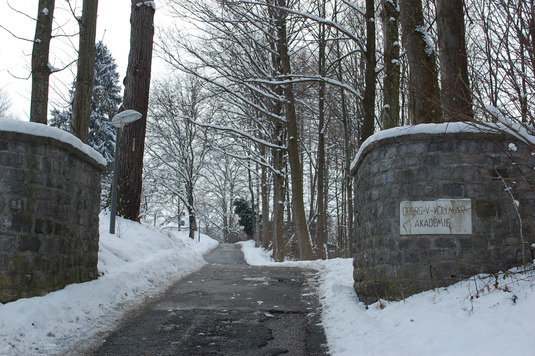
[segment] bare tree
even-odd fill
[[[382,118],[383,129],[391,128],[399,125],[400,113],[400,57],[399,26],[399,9],[398,0],[383,0],[382,12],[381,12],[383,36],[384,46],[383,45],[384,59],[383,99]]]
[[[0,90],[0,117],[4,118],[8,116],[8,110],[9,110],[11,106],[11,102],[9,97],[5,90]]]
[[[289,242],[283,239],[285,226],[296,226],[284,223],[284,212],[295,211],[285,219],[292,224],[296,219],[293,189],[298,186],[286,181],[290,156],[285,146],[295,136],[288,133],[292,109],[297,119],[297,145],[301,172],[299,180],[314,183],[323,180],[323,190],[310,188],[310,194],[299,193],[311,208],[304,224],[313,224],[320,217],[314,210],[319,199],[323,201],[324,215],[328,218],[328,210],[333,208],[328,200],[330,195],[330,167],[325,163],[324,179],[317,172],[317,158],[329,154],[319,152],[322,145],[329,149],[340,144],[340,136],[351,138],[352,132],[341,134],[329,129],[329,124],[343,117],[346,123],[343,127],[354,129],[361,121],[362,113],[360,89],[365,85],[356,63],[364,63],[360,55],[365,52],[364,41],[355,33],[361,33],[364,16],[359,10],[351,8],[349,12],[360,19],[354,29],[346,28],[334,20],[337,15],[347,13],[349,8],[340,1],[325,2],[327,9],[324,19],[311,13],[318,9],[312,3],[295,1],[290,3],[273,1],[251,2],[245,1],[213,3],[202,1],[194,1],[178,5],[181,18],[188,17],[203,30],[201,46],[187,42],[187,37],[180,35],[174,37],[168,44],[178,39],[181,49],[187,52],[188,56],[172,54],[167,44],[163,49],[169,62],[184,71],[192,73],[210,82],[215,95],[223,102],[227,117],[219,127],[253,142],[248,157],[265,168],[265,174],[261,174],[262,218],[272,215],[271,232],[275,259],[282,259]],[[331,35],[326,39],[324,69],[325,76],[318,71],[316,45],[310,47],[309,34],[316,36],[320,26]],[[286,46],[291,54],[284,65],[281,53],[280,19],[283,15],[287,31]],[[268,191],[265,182],[271,185],[272,213],[268,209]],[[349,166],[354,152],[348,152],[344,162]],[[320,113],[324,115],[324,129],[318,128]],[[263,223],[264,241],[267,246],[267,223]],[[293,93],[293,102],[286,97],[288,87]],[[313,244],[314,237],[307,232],[307,243]],[[313,9],[310,14],[304,13],[303,4]],[[336,51],[334,43],[341,43],[342,51]],[[334,92],[342,88],[342,101]],[[320,135],[324,136],[325,144],[318,144]],[[334,133],[329,143],[326,131]],[[325,92],[322,105],[321,100],[320,90]],[[335,106],[343,102],[343,111]],[[351,200],[346,196],[343,201],[349,204]],[[324,196],[315,201],[317,193]],[[342,180],[332,180],[338,185]],[[345,212],[345,218],[352,220]],[[347,148],[355,150],[351,144]],[[196,59],[188,63],[189,58]],[[349,224],[341,223],[345,228]]]
[[[324,260],[327,256],[326,250],[327,242],[327,218],[326,179],[325,148],[326,124],[325,120],[326,112],[325,106],[326,86],[325,80],[319,83],[318,96],[318,144],[317,163],[316,167],[317,171],[317,203],[316,246],[316,256]],[[318,43],[318,72],[319,76],[326,77],[326,72],[327,26],[319,22],[317,39]],[[326,16],[326,5],[325,1],[321,0],[318,3],[318,15],[324,19]]]
[[[409,116],[414,124],[421,123],[437,123],[442,121],[442,117],[440,101],[440,94],[436,61],[436,54],[434,44],[425,25],[421,0],[400,0],[400,20],[402,28],[402,35],[403,45],[406,50],[409,64]]]
[[[534,1],[480,0],[467,1],[470,16],[468,41],[471,54],[469,60],[472,74],[471,78],[473,89],[476,114],[487,114],[487,119],[494,119],[495,108],[511,121],[526,126],[532,126],[535,121],[534,109],[535,101],[533,94],[535,87],[535,10]]]
[[[363,105],[364,117],[360,138],[362,143],[375,132],[375,109],[376,87],[376,80],[377,74],[376,70],[377,64],[376,54],[375,11],[375,0],[366,0],[365,20],[366,26],[366,50],[364,55],[365,59],[365,84]]]
[[[35,35],[33,43],[32,60],[31,70],[32,76],[32,89],[31,98],[30,121],[45,124],[47,124],[48,106],[49,78],[52,70],[49,61],[49,55],[50,43],[52,36],[52,32],[53,16],[55,4],[55,0],[39,0]]]
[[[189,218],[189,237],[194,239],[194,233],[197,229],[197,215],[195,199],[196,187],[209,146],[206,134],[207,129],[199,127],[195,122],[205,121],[212,114],[201,108],[201,104],[203,100],[202,83],[194,78],[189,78],[183,86],[177,79],[158,82],[152,95],[148,139],[151,145],[147,145],[149,155],[159,163],[151,175],[157,185],[162,185],[181,200],[188,212]]]
[[[167,47],[162,48],[165,52],[170,63],[179,69],[193,74],[210,83],[210,88],[223,104],[220,110],[224,117],[220,125],[212,127],[237,139],[224,142],[235,142],[238,147],[234,148],[230,144],[220,148],[227,154],[243,159],[252,160],[265,168],[264,179],[268,180],[269,175],[273,175],[273,227],[268,229],[269,224],[263,224],[263,232],[266,239],[272,233],[276,258],[283,256],[283,216],[285,205],[284,185],[286,174],[285,166],[287,131],[284,107],[283,83],[290,80],[282,75],[282,62],[278,53],[277,42],[276,11],[274,7],[236,3],[223,3],[221,8],[209,6],[214,5],[200,0],[177,6],[177,12],[181,17],[188,16],[204,25],[206,39],[199,47],[189,43],[184,36],[178,44],[195,59],[197,63],[187,63]],[[262,207],[269,206],[268,190],[264,190]],[[261,212],[264,219],[269,216],[269,210]],[[254,144],[239,144],[245,139]],[[265,154],[271,150],[272,160]]]
[[[233,210],[232,203],[236,197],[243,193],[247,184],[246,179],[246,167],[237,160],[226,154],[220,151],[211,150],[205,159],[211,163],[204,165],[202,176],[202,182],[199,182],[199,192],[197,201],[203,201],[218,219],[212,218],[212,223],[219,227],[222,234],[222,238],[223,242],[230,242],[230,238],[236,227],[236,219]],[[198,209],[198,214],[207,214],[208,212],[203,212]]]
[[[78,66],[72,109],[71,132],[83,142],[87,144],[89,137],[89,126],[91,111],[91,105],[94,75],[95,59],[96,48],[95,43],[97,18],[98,0],[84,0],[83,5],[82,16],[78,21],[80,30],[79,35]]]
[[[299,140],[298,119],[295,104],[295,97],[292,82],[287,82],[283,84],[283,91],[285,98],[285,113],[288,130],[288,159],[291,171],[292,206],[296,229],[296,234],[299,242],[300,258],[304,260],[308,260],[313,258],[312,247],[311,240],[306,217],[303,196],[303,187],[302,166],[300,157]],[[289,40],[287,30],[287,13],[279,9],[276,19],[277,31],[277,50],[280,57],[282,69],[281,74],[283,78],[289,78],[293,74],[290,61]],[[275,0],[278,7],[287,7],[287,0]]]
[[[464,0],[437,0],[437,21],[440,65],[441,89],[441,97],[444,117],[444,121],[458,121],[473,120],[472,101],[472,97],[468,73],[468,65],[466,49],[464,13]]]
[[[118,178],[118,202],[117,209],[119,215],[131,220],[139,221],[142,187],[142,173],[146,126],[146,120],[148,109],[150,86],[154,27],[154,21],[155,8],[154,1],[139,2],[138,0],[131,0],[131,26],[130,49],[127,72],[124,82],[125,87],[123,105],[122,109],[133,109],[142,114],[142,119],[126,126],[122,131],[119,144],[120,150]]]

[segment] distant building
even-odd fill
[[[180,226],[176,218],[174,218],[167,224],[161,228],[167,230],[172,231],[185,231],[189,230],[189,219],[186,215],[184,211],[180,217]]]

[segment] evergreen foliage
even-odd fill
[[[115,139],[116,137],[115,128],[111,125],[111,120],[116,113],[122,100],[121,91],[119,84],[119,76],[116,63],[106,45],[99,41],[96,45],[95,70],[92,102],[91,103],[91,114],[89,128],[89,137],[88,144],[104,156],[108,164],[108,168],[111,168],[114,158]],[[51,110],[52,117],[49,121],[50,126],[57,127],[70,132],[70,124],[72,116],[72,103],[67,109],[60,110],[56,109]],[[73,88],[70,93],[72,99],[75,83],[73,83]]]
[[[253,224],[252,209],[251,204],[242,198],[237,198],[233,203],[234,208],[234,212],[239,216],[239,225],[243,227],[245,232],[249,238],[252,238],[254,232],[253,228]]]

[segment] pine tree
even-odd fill
[[[252,238],[254,234],[252,213],[252,209],[251,204],[241,197],[233,201],[234,208],[234,212],[239,216],[239,223],[244,229],[244,231],[249,239],[253,239]]]
[[[118,110],[120,103],[122,102],[121,89],[119,85],[119,75],[115,61],[107,47],[101,41],[97,43],[97,48],[95,62],[95,73],[93,91],[93,96],[91,104],[91,117],[89,129],[89,144],[103,155],[109,166],[113,163],[116,131],[112,125],[111,120]]]
[[[96,46],[94,85],[93,87],[91,107],[91,117],[89,127],[89,137],[88,144],[104,156],[110,169],[114,159],[115,135],[115,128],[111,125],[111,120],[118,110],[119,105],[123,99],[120,94],[119,77],[115,61],[107,47],[100,41]],[[70,125],[72,117],[72,104],[68,108],[63,110],[53,109],[51,112],[52,117],[49,122],[50,126],[57,127],[70,132]],[[73,88],[70,93],[72,98],[75,83],[73,83]]]
[[[121,89],[119,85],[119,75],[115,61],[106,45],[99,41],[96,46],[94,82],[92,93],[91,112],[89,127],[89,135],[88,144],[100,153],[106,159],[107,165],[106,173],[102,176],[102,190],[101,199],[103,207],[109,204],[105,203],[109,197],[109,192],[111,188],[111,177],[113,165],[116,136],[116,131],[111,122],[111,120],[118,110],[120,103],[122,102]],[[72,98],[71,105],[66,109],[61,110],[57,109],[50,110],[52,117],[49,121],[49,125],[60,128],[66,131],[70,132],[72,116]],[[70,92],[71,98],[73,97],[75,81]]]

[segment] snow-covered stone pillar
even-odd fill
[[[19,298],[40,295],[62,288],[69,284],[83,282],[97,278],[98,244],[99,239],[98,222],[101,184],[100,179],[106,163],[102,156],[69,133],[45,125],[4,119],[0,120],[0,302],[5,303]]]
[[[532,145],[527,145],[502,132],[495,133],[483,132],[483,128],[460,123],[433,124],[396,128],[379,132],[364,143],[354,162],[352,171],[355,184],[355,232],[353,238],[354,286],[360,300],[368,304],[381,299],[402,299],[422,291],[449,285],[479,273],[491,273],[532,261],[531,247],[535,241],[535,158]]]

